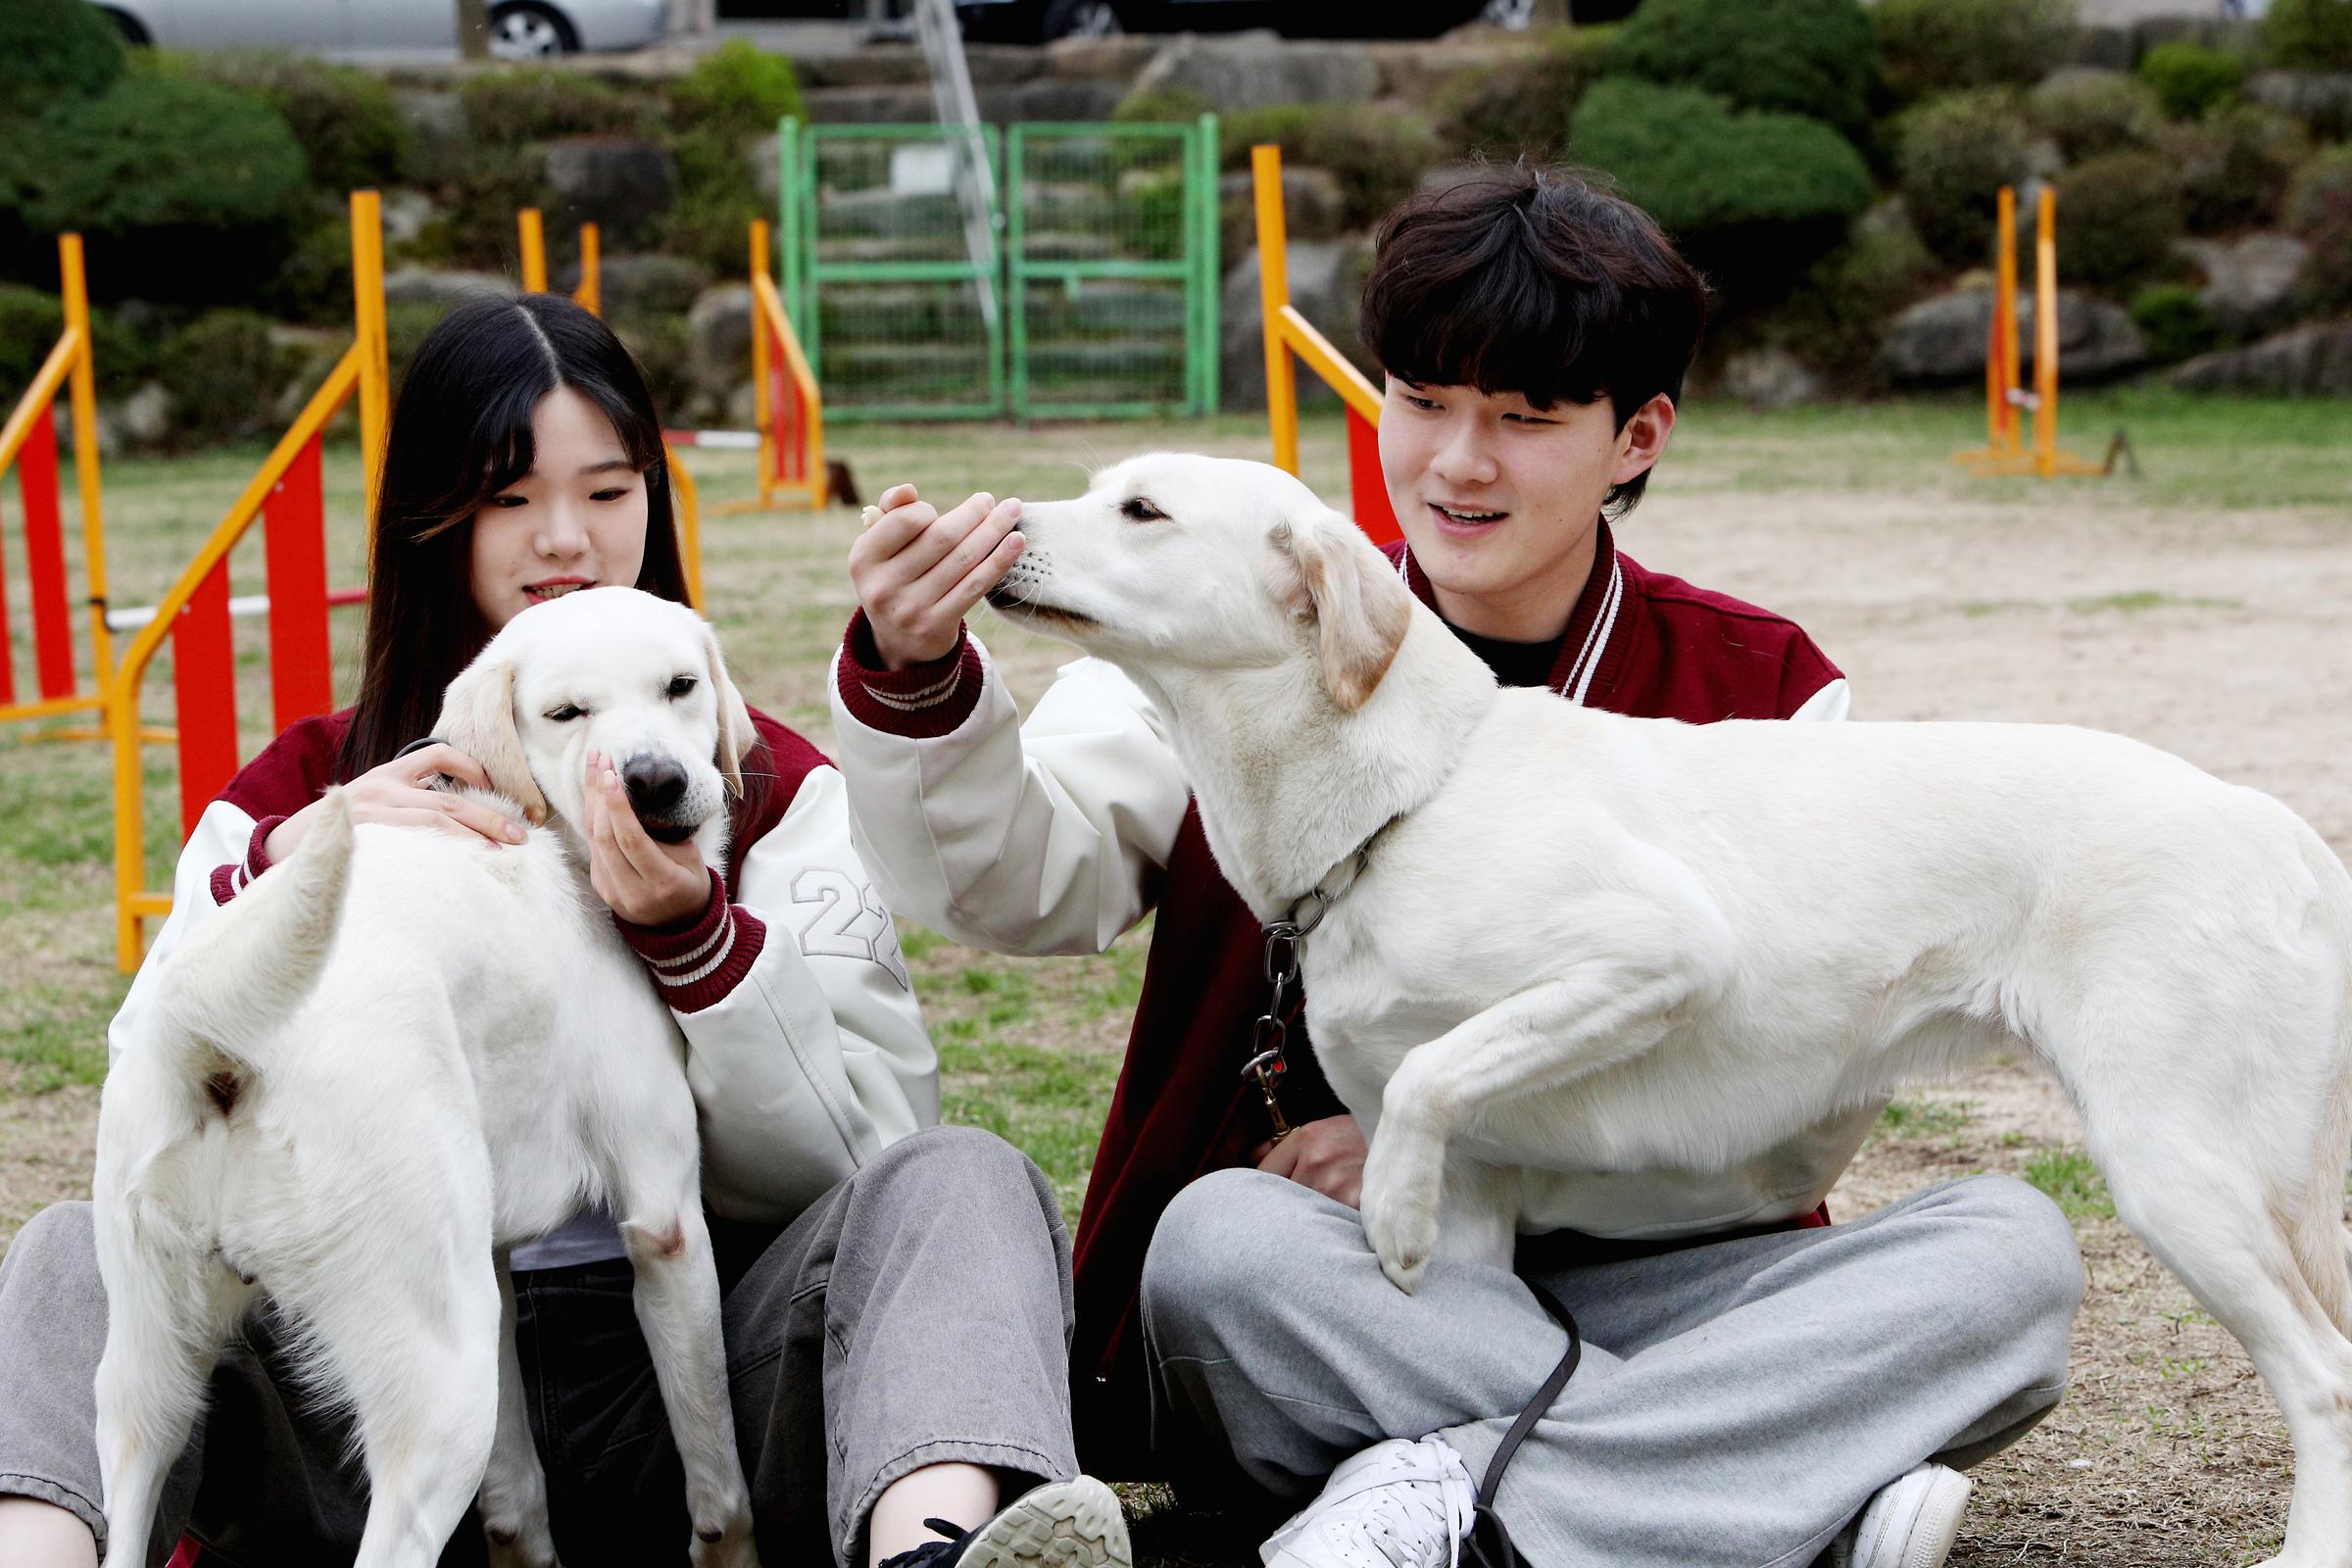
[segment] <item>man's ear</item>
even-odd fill
[[[746,705],[727,670],[713,633],[707,624],[703,627],[708,676],[717,703],[718,732],[715,760],[729,794],[739,799],[744,795],[742,761],[758,746],[758,737]]]
[[[481,763],[494,789],[518,804],[531,823],[543,824],[550,808],[528,765],[514,712],[514,668],[510,659],[479,657],[449,684],[434,734]]]
[[[1275,588],[1295,616],[1317,626],[1319,660],[1327,692],[1342,712],[1359,710],[1386,674],[1410,625],[1411,593],[1349,519],[1328,512],[1297,525],[1279,522],[1268,537],[1276,558]]]

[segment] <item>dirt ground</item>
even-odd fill
[[[1681,485],[1656,491],[1622,532],[1625,549],[1651,566],[1736,591],[1800,620],[1852,680],[1857,718],[2020,719],[2077,723],[2131,734],[2287,802],[2343,853],[2352,853],[2352,649],[2343,607],[2352,600],[2352,529],[2341,507],[2135,506],[2126,493],[2010,484],[1971,492],[1938,475],[1819,494],[1802,485],[1748,486],[1734,455],[1692,464]],[[1955,1568],[2016,1564],[2197,1565],[2253,1563],[2278,1549],[2291,1466],[2278,1412],[2240,1350],[2111,1216],[2092,1179],[2076,1221],[2089,1278],[2066,1403],[2024,1442],[1983,1466]],[[2023,1172],[2081,1144],[2073,1114],[2045,1079],[2007,1061],[1921,1095],[1871,1143],[1830,1200],[1845,1216],[1935,1180],[1984,1170]],[[95,1090],[0,1100],[0,1233],[47,1200],[86,1194]],[[1145,1523],[1146,1559],[1171,1565],[1238,1561],[1223,1550],[1202,1556],[1165,1517]],[[1029,690],[1053,662],[1042,650],[1020,661]]]

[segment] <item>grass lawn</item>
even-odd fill
[[[2230,564],[2281,551],[2278,582],[2327,582],[2352,546],[2352,403],[2198,400],[2156,391],[2067,395],[2067,445],[2094,458],[2124,429],[2144,471],[2113,480],[1976,479],[1949,464],[1948,453],[1981,441],[1981,413],[1965,399],[1754,414],[1712,404],[1691,408],[1625,540],[1641,559],[1794,613],[1854,675],[1868,715],[2063,717],[2136,733],[2284,797],[2346,848],[2352,780],[2327,750],[2289,767],[2262,731],[2246,743],[2192,703],[2139,707],[2127,675],[2196,638],[2276,633],[2291,612],[2314,627],[2289,656],[2242,655],[2280,710],[2320,711],[2340,735],[2344,709],[2329,696],[2352,665],[2337,602],[2275,609],[2276,592],[2230,581]],[[0,737],[0,1244],[42,1202],[83,1192],[104,1028],[127,982],[115,970],[108,759],[101,745],[18,731]],[[2273,1411],[2203,1417],[2139,1396],[2135,1366],[2177,1391],[2189,1353],[2113,1329],[2116,1416],[2084,1403],[2099,1448],[2093,1482],[2020,1469],[2013,1493],[1981,1484],[1981,1516],[1953,1562],[2241,1563],[2275,1548],[2282,1516]],[[942,1054],[948,1117],[996,1129],[1037,1158],[1074,1218],[1140,983],[1146,929],[1099,956],[1008,961],[907,928],[904,946]],[[824,669],[854,601],[841,563],[858,521],[842,506],[822,514],[738,514],[705,519],[708,607],[747,698],[827,746]],[[832,452],[850,460],[865,499],[906,478],[942,503],[977,488],[1042,499],[1079,492],[1090,467],[1153,445],[1264,458],[1264,421],[1240,416],[1169,424],[833,426]],[[2086,1243],[2131,1250],[2075,1132],[1934,1098],[1896,1102],[1863,1162],[1905,1178],[2013,1168],[2060,1198]],[[260,450],[106,466],[111,599],[152,604],[253,471]],[[2229,1478],[2184,1529],[2149,1536],[2097,1499],[2130,1493],[2158,1517],[2189,1507],[2196,1482],[2134,1456],[2189,1450],[2217,1451]],[[360,580],[359,461],[348,441],[326,459],[334,581]],[[1018,696],[1035,697],[1069,651],[985,615],[979,625]],[[178,829],[171,748],[147,747],[149,887],[166,886]],[[238,624],[245,756],[268,740],[267,663],[260,621]],[[1241,1561],[1165,1510],[1146,1522],[1147,1559],[1165,1565]],[[1973,661],[2023,639],[2090,684],[2028,689]],[[1303,463],[1308,481],[1341,503],[1346,472],[1337,414],[1309,415]],[[751,494],[749,457],[690,454],[707,505]],[[172,721],[167,654],[146,685],[149,719]],[[360,624],[348,611],[335,623],[345,695]],[[239,592],[261,591],[258,539],[236,555]],[[29,671],[20,576],[10,583],[21,681]],[[2084,1499],[2059,1531],[2047,1510],[2052,1495]],[[2034,557],[2064,535],[2064,563],[2041,569]],[[2215,703],[2243,719],[2247,702],[2233,686]]]

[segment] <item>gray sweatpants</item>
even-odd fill
[[[1028,1159],[990,1133],[939,1127],[895,1144],[764,1243],[725,1292],[722,1312],[733,1410],[763,1562],[797,1567],[860,1552],[866,1515],[885,1487],[922,1464],[959,1460],[1051,1480],[1075,1474],[1067,1395],[1068,1244],[1051,1189]],[[547,1470],[558,1551],[569,1562],[679,1562],[689,1538],[682,1474],[631,1302],[629,1264],[617,1260],[517,1274],[517,1334],[534,1435]],[[286,1385],[280,1331],[259,1312],[222,1353],[208,1413],[166,1492],[158,1561],[184,1530],[207,1546],[206,1565],[349,1562],[366,1514],[364,1472],[344,1457],[351,1424],[307,1402]],[[87,1204],[65,1203],[34,1216],[0,1261],[0,1490],[68,1507],[103,1538],[92,1385],[107,1327]],[[443,1562],[481,1561],[479,1525],[469,1514]]]
[[[1525,1245],[1519,1264],[1570,1308],[1586,1341],[1580,1369],[1510,1461],[1496,1506],[1523,1557],[1540,1568],[1802,1568],[1879,1488],[1929,1457],[1965,1467],[2016,1440],[2059,1400],[2083,1275],[2069,1224],[2046,1197],[2008,1177],[1984,1176],[1937,1186],[1851,1223],[1726,1242],[1627,1261],[1552,1268]],[[1473,1481],[1565,1348],[1565,1336],[1514,1272],[1439,1260],[1410,1298],[1384,1278],[1354,1210],[1263,1171],[1230,1169],[1192,1184],[1162,1218],[1146,1263],[1142,1307],[1165,1422],[1193,1423],[1222,1442],[1253,1482],[1282,1497],[1303,1500],[1344,1458],[1383,1439],[1440,1436],[1465,1456]]]

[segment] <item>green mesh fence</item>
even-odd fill
[[[1216,160],[1213,117],[1193,124],[1025,124],[983,134],[999,201],[977,265],[956,196],[955,140],[938,126],[783,125],[783,294],[819,379],[829,418],[1094,417],[1211,412],[1216,404]]]

